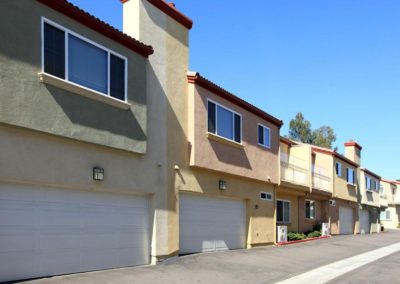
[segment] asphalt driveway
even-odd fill
[[[400,242],[400,231],[391,231],[378,234],[350,236],[339,236],[331,238],[281,247],[270,247],[200,254],[185,256],[167,261],[155,266],[151,266],[117,269],[46,278],[27,281],[23,283],[36,284],[50,283],[87,284],[120,283],[139,283],[143,284],[164,283],[188,284],[193,283],[272,283],[280,281],[333,262],[395,243]],[[399,255],[389,256],[387,261],[399,259]],[[348,279],[343,277],[342,281]],[[361,280],[356,278],[353,280]]]

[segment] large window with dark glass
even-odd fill
[[[48,21],[44,19],[43,24],[43,71],[48,74],[102,94],[119,100],[126,101],[126,97],[127,59],[104,47],[64,28]]]
[[[289,223],[291,222],[290,213],[290,201],[284,200],[277,200],[277,222],[282,223]]]
[[[241,144],[241,115],[219,104],[209,100],[208,103],[208,132],[236,142]]]

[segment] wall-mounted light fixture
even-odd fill
[[[103,168],[95,167],[93,169],[93,180],[100,181],[104,181],[104,170]]]
[[[227,186],[226,181],[223,180],[219,180],[219,190],[226,190],[227,188]]]

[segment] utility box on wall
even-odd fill
[[[277,241],[278,243],[282,243],[287,242],[287,226],[277,226]]]

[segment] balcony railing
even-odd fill
[[[288,163],[284,161],[281,161],[281,180],[295,184],[297,184],[307,186],[309,185],[308,179],[308,175],[309,171],[305,168],[295,165],[291,163]]]
[[[329,191],[330,189],[330,185],[331,181],[330,177],[326,176],[325,175],[313,172],[312,177],[312,182],[313,188],[322,190]]]

